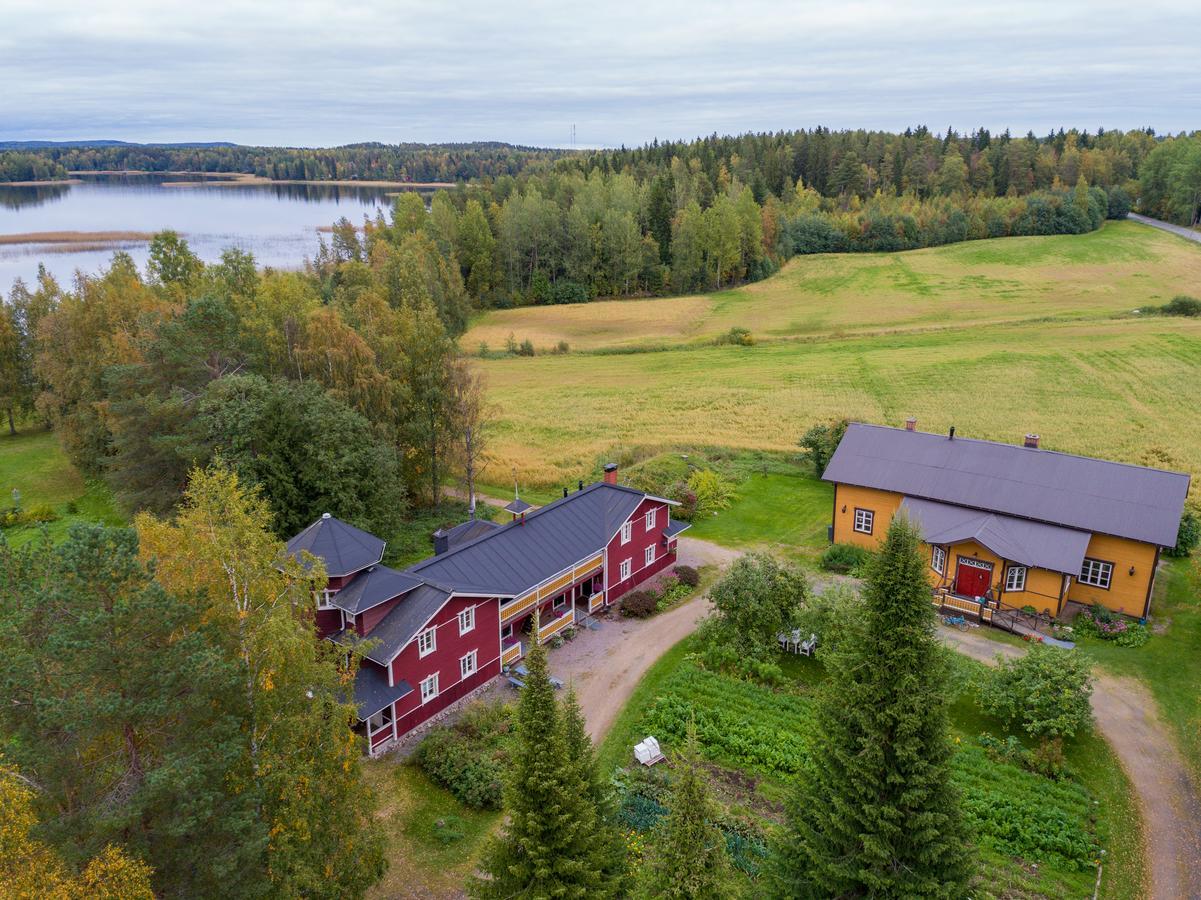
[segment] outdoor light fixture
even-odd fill
[[[1135,575],[1135,568],[1132,564],[1129,569],[1128,573],[1131,577]]]
[[[841,512],[845,514],[847,511],[847,506],[845,503],[842,508]]]

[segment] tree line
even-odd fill
[[[117,252],[105,272],[79,276],[65,289],[43,270],[34,286],[18,281],[0,308],[0,408],[7,411],[9,427],[26,415],[53,426],[70,460],[88,476],[105,478],[126,510],[166,513],[177,504],[191,469],[221,460],[270,501],[276,533],[289,537],[326,511],[384,535],[392,534],[410,504],[436,504],[444,477],[480,451],[481,384],[459,357],[454,338],[464,326],[468,302],[458,268],[449,264],[423,229],[398,220],[373,235],[370,259],[297,272],[258,270],[251,254],[229,249],[216,264],[204,265],[179,236],[167,231],[153,238],[147,270],[140,273],[128,255]]]
[[[72,171],[189,171],[215,173],[247,173],[269,178],[288,180],[380,180],[414,182],[447,182],[514,174],[535,161],[555,159],[564,151],[515,146],[499,142],[434,144],[405,143],[399,144],[365,143],[318,149],[227,145],[145,145],[139,144],[50,146],[0,152],[0,182],[64,178]]]
[[[1186,226],[1196,225],[1201,219],[1201,133],[1169,139],[1157,145],[1146,157],[1140,171],[1140,210],[1148,215]]]

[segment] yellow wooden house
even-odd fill
[[[992,610],[1033,608],[1038,612],[1058,616],[1069,602],[1102,606],[1133,617],[1147,616],[1161,549],[1174,546],[1190,479],[1186,474],[1112,462],[1040,449],[1038,435],[1027,435],[1022,446],[986,441],[918,431],[912,418],[903,429],[864,424],[850,424],[822,478],[835,484],[832,539],[873,549],[882,541],[894,516],[906,515],[923,535],[930,583],[943,605],[991,619]]]

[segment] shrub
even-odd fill
[[[648,618],[656,612],[658,604],[658,599],[652,592],[645,590],[636,590],[625,595],[620,602],[620,609],[623,616],[635,618]]]
[[[691,588],[696,588],[699,584],[699,573],[695,567],[684,565],[676,565],[674,569],[674,573],[681,584]]]
[[[535,354],[535,349],[531,339],[524,339],[521,343],[517,350],[517,354],[522,356],[533,357]]]
[[[556,344],[554,352],[557,354],[561,355],[569,353],[570,348],[569,344],[566,340],[561,340]]]
[[[799,440],[799,446],[807,452],[814,467],[815,474],[820,478],[823,474],[833,454],[845,433],[849,421],[845,418],[826,423],[819,423],[810,427]]]
[[[692,472],[688,480],[688,487],[696,497],[695,515],[707,515],[728,507],[734,492],[734,486],[713,469],[699,469]]]
[[[755,342],[755,338],[748,329],[740,327],[731,327],[726,333],[719,335],[715,340],[715,344],[720,345],[753,346]]]
[[[677,501],[680,505],[673,510],[673,517],[682,521],[692,521],[696,514],[698,503],[698,496],[685,481],[677,481],[668,490],[667,497]]]
[[[414,757],[416,763],[432,780],[448,789],[459,801],[470,807],[481,809],[499,809],[501,805],[504,766],[507,758],[510,726],[509,707],[483,704],[477,704],[465,710],[459,721],[452,725],[431,730],[417,747]]]
[[[1172,316],[1195,317],[1201,316],[1201,300],[1185,295],[1177,295],[1170,302],[1158,308],[1159,312],[1164,315]]]
[[[1179,558],[1189,556],[1201,541],[1201,517],[1193,510],[1187,509],[1183,512],[1180,523],[1177,540],[1175,546],[1164,551],[1167,556]]]
[[[1029,735],[1045,740],[1060,737],[1071,737],[1091,723],[1092,713],[1089,701],[1092,690],[1091,664],[1076,651],[1066,651],[1039,643],[1018,659],[1001,660],[996,668],[982,673],[977,682],[977,696],[981,709],[1009,724],[1016,724]]]
[[[857,545],[845,544],[834,544],[827,548],[822,555],[821,560],[822,568],[828,571],[843,573],[855,573],[861,570],[870,558],[870,551]]]
[[[1107,190],[1107,219],[1125,219],[1130,211],[1132,203],[1129,193],[1120,186],[1114,185]]]
[[[1074,632],[1112,642],[1119,646],[1132,648],[1143,646],[1150,638],[1150,630],[1144,625],[1133,622],[1101,605],[1095,605],[1090,609],[1081,611],[1076,617],[1073,623]]]
[[[764,659],[777,649],[777,636],[796,627],[801,607],[808,601],[810,595],[808,581],[798,569],[782,565],[773,558],[762,554],[751,554],[737,559],[710,591],[714,612],[706,631],[710,640],[734,648],[744,657]]]

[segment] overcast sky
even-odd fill
[[[366,140],[438,142],[492,139],[534,145],[568,146],[574,122],[579,146],[633,145],[657,138],[810,127],[902,129],[908,125],[1044,132],[1062,126],[1128,128],[1150,125],[1162,133],[1201,128],[1201,74],[1196,45],[1201,32],[1201,0],[1091,2],[1087,0],[871,2],[624,2],[405,2],[401,0],[259,0],[242,4],[167,0],[0,0],[0,140],[112,138],[135,141],[229,140],[244,143],[320,146]]]

